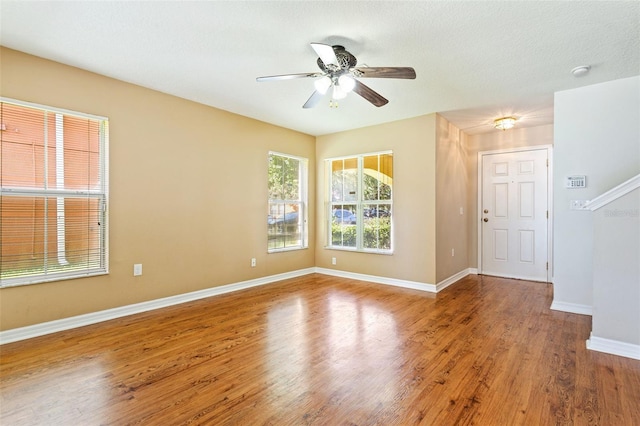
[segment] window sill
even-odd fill
[[[325,250],[346,251],[350,252],[367,254],[384,255],[392,255],[395,253],[391,250],[392,251],[383,251],[367,250],[363,250],[354,248],[344,247],[329,246],[325,246],[324,248]]]
[[[268,254],[272,254],[277,253],[295,251],[302,250],[306,250],[309,248],[307,247],[292,247],[290,248],[272,249],[268,249]]]
[[[0,288],[8,288],[15,287],[60,281],[63,281],[80,278],[85,278],[109,274],[109,272],[105,270],[99,270],[101,271],[83,272],[75,274],[60,274],[44,277],[40,276],[28,277],[12,278],[3,280],[0,283]]]

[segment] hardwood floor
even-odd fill
[[[163,425],[186,424],[247,425],[640,425],[640,361],[594,352],[584,348],[591,328],[591,317],[551,311],[552,286],[545,284],[478,276],[467,277],[436,295],[383,285],[315,274],[7,345],[0,346],[0,425]]]

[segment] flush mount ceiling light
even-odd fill
[[[504,117],[494,120],[494,124],[495,128],[501,130],[505,130],[513,128],[515,124],[516,118],[512,117]]]

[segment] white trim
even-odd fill
[[[375,276],[364,274],[350,272],[346,271],[323,268],[316,268],[317,273],[351,279],[371,282],[381,284],[389,285],[435,293],[437,292],[437,286],[433,284],[383,277]]]
[[[519,280],[535,282],[544,283],[551,283],[551,281],[546,281],[534,276],[518,275],[515,274],[511,275],[503,275],[499,273],[495,273],[491,271],[485,271],[481,274],[483,275],[496,277],[505,278]]]
[[[613,188],[591,200],[588,201],[584,207],[584,209],[594,211],[610,203],[628,193],[640,187],[640,174],[632,178]]]
[[[553,199],[553,145],[547,144],[542,145],[484,151],[479,151],[477,154],[477,217],[479,224],[482,216],[482,197],[483,179],[482,156],[487,155],[533,151],[546,150],[548,163],[547,172],[547,208],[548,212],[547,225],[547,261],[548,265],[546,282],[550,282],[553,275]],[[483,274],[482,267],[482,226],[478,224],[477,231],[477,274]]]
[[[626,357],[638,360],[640,360],[640,345],[632,344],[620,341],[612,340],[598,337],[591,334],[590,337],[586,342],[587,349],[600,352]]]
[[[192,301],[262,285],[282,280],[310,274],[316,272],[315,267],[255,279],[206,289],[124,306],[86,314],[4,331],[0,332],[0,345],[84,326],[122,317]]]
[[[340,160],[348,159],[356,157],[362,157],[374,155],[387,154],[393,154],[393,150],[382,150],[380,151],[376,151],[364,153],[356,154],[349,154],[342,156],[325,158],[323,161],[327,161]]]
[[[471,274],[477,275],[477,268],[469,268],[461,271],[444,280],[441,281],[436,284],[436,292],[439,292],[458,281],[462,279]]]
[[[551,305],[549,309],[559,311],[570,313],[592,316],[592,306],[586,305],[576,304],[565,302],[558,301],[554,300]]]
[[[62,113],[64,114],[82,118],[86,118],[99,121],[107,121],[110,119],[108,117],[85,113],[72,110],[40,104],[19,100],[6,97],[0,97],[0,102],[3,102],[12,104],[36,109]]]

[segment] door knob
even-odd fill
[[[484,218],[483,220],[484,222],[488,222],[488,218]]]

